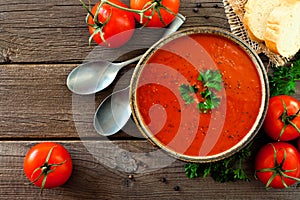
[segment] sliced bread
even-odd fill
[[[269,16],[267,21],[267,25],[265,33],[265,41],[266,45],[271,51],[281,55],[285,57],[290,57],[294,55],[299,51],[300,47],[300,0],[285,0],[280,6],[273,9]]]
[[[272,10],[277,6],[279,6],[282,1],[283,0],[248,0],[245,6],[244,24],[245,28],[247,31],[250,38],[251,39],[258,42],[263,42],[266,28],[267,22],[268,17]]]

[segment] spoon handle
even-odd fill
[[[131,59],[124,61],[125,62],[116,63],[116,66],[117,64],[119,68],[121,68],[128,65],[129,64],[130,64],[141,59],[143,55],[138,55],[140,56],[137,56]]]
[[[164,37],[171,34],[175,32],[179,29],[186,19],[182,14],[178,13],[176,17],[173,21],[169,26],[169,27],[165,32],[163,35],[163,37]]]
[[[168,27],[163,35],[163,37],[164,37],[171,34],[175,32],[179,29],[186,19],[182,14],[178,13],[176,17],[173,22],[169,25],[169,29]],[[117,64],[119,68],[121,68],[128,65],[141,59],[143,55],[139,55],[139,56],[133,58],[125,61],[124,62],[116,63],[116,66]]]

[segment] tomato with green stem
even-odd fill
[[[134,15],[137,21],[138,21],[142,24],[149,27],[164,27],[171,23],[174,19],[179,10],[180,4],[180,0],[130,0],[130,8],[138,10],[142,10],[146,11],[141,14],[142,13],[137,13]]]
[[[32,183],[41,188],[41,192],[45,188],[51,188],[58,187],[64,184],[68,180],[71,175],[72,171],[72,160],[70,155],[66,149],[61,145],[57,143],[51,142],[44,142],[36,145],[31,148],[27,153],[25,157],[23,166],[25,174],[30,181]]]
[[[108,0],[112,3],[123,9],[118,8],[114,6],[108,4],[103,1],[96,3],[90,11],[89,7],[81,0],[80,0],[83,6],[84,6],[88,13],[86,20],[89,27],[90,36],[89,43],[93,40],[102,46],[112,48],[117,48],[122,46],[128,42],[131,38],[134,32],[135,25],[135,21],[132,13],[125,10],[124,9],[129,8],[125,4],[118,0]]]
[[[255,174],[258,179],[263,183],[264,183],[267,188],[271,187],[274,188],[286,188],[294,184],[300,180],[300,154],[296,148],[292,145],[286,142],[272,142],[274,143],[269,143],[262,147],[258,152],[255,158]]]
[[[288,141],[295,139],[299,136],[300,132],[300,104],[298,100],[290,96],[286,95],[273,96],[275,97],[270,98],[269,104],[266,116],[263,126],[264,131],[274,140]]]

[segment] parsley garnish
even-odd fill
[[[198,78],[198,80],[203,82],[205,88],[215,89],[219,91],[221,90],[222,84],[221,86],[222,80],[222,76],[219,70],[211,71],[213,70],[208,70],[204,72],[200,72],[200,74]]]
[[[183,99],[186,103],[187,104],[189,104],[194,103],[194,99],[192,95],[193,93],[197,93],[198,89],[194,86],[191,86],[183,84],[179,87],[180,93],[180,94]]]
[[[208,110],[211,110],[218,107],[220,104],[220,98],[217,97],[215,93],[212,92],[207,88],[205,91],[201,92],[201,96],[206,99],[204,102],[200,102],[198,105],[198,109],[204,113],[207,113]]]
[[[273,73],[269,76],[270,94],[271,96],[284,95],[292,95],[295,93],[296,83],[297,80],[300,80],[300,53],[298,53],[296,57],[299,58],[292,62],[290,66],[282,66],[271,68],[273,69]]]
[[[222,84],[222,76],[219,70],[211,71],[213,70],[208,70],[204,72],[200,72],[199,75],[198,80],[202,82],[205,89],[203,89],[205,90],[200,92],[200,94],[204,100],[203,102],[198,103],[198,108],[201,112],[206,113],[210,110],[217,108],[220,104],[220,98],[215,94],[214,90],[220,91],[222,87],[221,82]],[[193,93],[197,93],[198,89],[194,86],[187,85],[185,84],[181,84],[179,88],[180,94],[183,99],[186,103],[186,104],[190,104],[194,103],[194,98],[192,95]]]
[[[204,178],[210,175],[215,181],[220,182],[234,181],[241,180],[250,181],[250,180],[245,171],[243,168],[242,163],[246,160],[251,156],[251,147],[252,143],[250,143],[250,144],[239,152],[230,157],[227,158],[223,160],[212,163],[196,164],[198,163],[189,163],[185,164],[184,169],[187,177],[192,178],[198,177],[202,177]]]

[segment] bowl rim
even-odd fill
[[[161,39],[150,47],[144,54],[138,63],[133,73],[130,84],[130,104],[133,118],[139,130],[146,139],[152,144],[160,148],[170,155],[177,159],[182,160],[188,162],[203,163],[212,162],[224,159],[236,153],[242,149],[253,140],[256,135],[260,129],[264,120],[267,111],[269,99],[269,87],[266,69],[265,68],[260,58],[254,50],[246,43],[238,37],[224,29],[216,27],[200,26],[198,27],[186,28],[176,32]],[[261,103],[259,110],[259,112],[253,125],[246,135],[236,144],[227,150],[217,154],[206,156],[190,156],[179,153],[172,150],[168,148],[152,135],[150,130],[142,123],[142,118],[138,110],[138,107],[136,101],[136,92],[139,76],[150,57],[161,47],[173,40],[183,36],[191,35],[192,34],[210,34],[219,36],[224,37],[235,43],[242,49],[243,49],[250,58],[254,64],[257,72],[259,74],[262,92]]]

